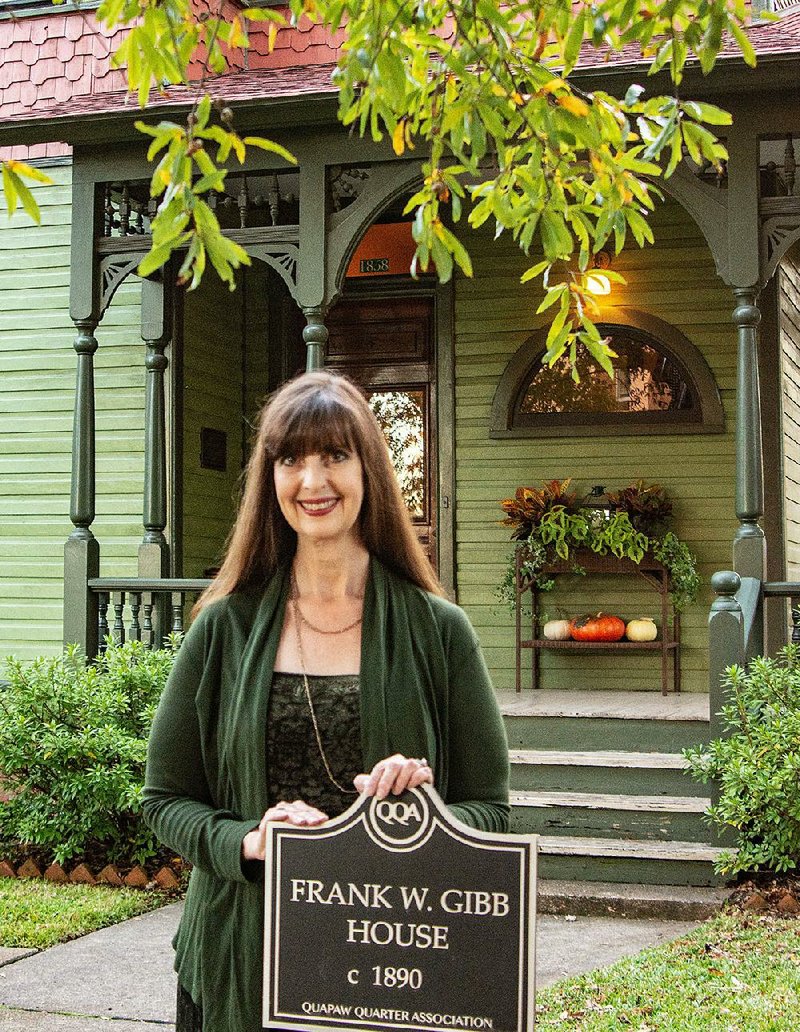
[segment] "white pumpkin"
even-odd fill
[[[644,617],[632,620],[627,624],[625,633],[628,640],[639,642],[647,642],[655,640],[658,635],[657,627],[653,619]]]
[[[569,640],[571,636],[569,620],[551,620],[546,622],[543,628],[543,634],[545,639],[550,640]]]

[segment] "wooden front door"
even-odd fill
[[[437,482],[436,397],[433,300],[429,298],[355,298],[341,300],[325,319],[329,334],[326,366],[349,376],[363,388],[384,431],[407,505],[419,537],[433,565],[437,566],[436,518],[437,507],[436,488]]]

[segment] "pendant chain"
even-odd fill
[[[296,581],[292,572],[291,595],[291,600],[293,610],[298,653],[304,688],[319,752],[328,777],[332,784],[344,795],[358,794],[357,790],[344,788],[334,776],[330,766],[324,749],[317,719],[313,704],[308,677],[306,671],[302,645],[301,622],[307,623],[312,629],[317,630],[303,618],[298,606]],[[355,623],[339,631],[322,633],[343,633],[361,622],[361,618]]]

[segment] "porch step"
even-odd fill
[[[698,787],[687,774],[687,762],[680,753],[613,751],[581,751],[538,749],[510,749],[511,788],[519,791],[542,790],[594,791],[608,793],[627,793],[633,791],[650,795],[694,795]]]
[[[600,746],[603,750],[629,751],[633,745],[638,752],[679,753],[683,748],[706,743],[709,736],[709,703],[707,695],[689,694],[663,696],[654,692],[566,691],[527,691],[519,693],[507,691],[497,693],[508,734],[510,747],[515,750],[547,750],[589,752]]]
[[[512,828],[518,832],[665,842],[688,839],[702,839],[708,832],[701,817],[710,804],[710,798],[694,796],[660,796],[581,792],[537,791],[535,792],[511,792]]]
[[[713,873],[713,864],[723,851],[704,842],[688,841],[661,842],[645,840],[625,840],[604,838],[542,835],[539,839],[539,876],[546,879],[565,879],[571,881],[594,881],[626,883],[708,886],[719,885],[720,879]]]

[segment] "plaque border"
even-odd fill
[[[362,794],[344,813],[318,827],[302,828],[278,822],[269,824],[266,842],[262,1026],[301,1032],[316,1032],[321,1029],[337,1032],[352,1032],[356,1029],[382,1030],[389,1029],[424,1032],[441,1032],[440,1026],[413,1024],[405,1022],[372,1022],[362,1019],[336,1019],[278,1012],[277,997],[280,972],[276,945],[279,940],[280,920],[280,894],[273,891],[281,876],[281,840],[309,838],[319,839],[334,838],[361,823],[374,843],[387,852],[411,852],[425,844],[438,828],[457,841],[495,852],[509,851],[520,854],[520,897],[519,988],[517,1003],[517,1032],[533,1032],[535,1026],[536,974],[536,933],[538,874],[537,870],[538,836],[526,834],[503,834],[482,831],[471,827],[454,817],[436,791],[427,783],[409,791],[411,795],[425,796],[423,805],[430,811],[429,826],[414,844],[392,846],[382,838],[377,837],[370,825],[370,812],[375,800]],[[268,1026],[271,1011],[271,1021],[280,1025]]]

